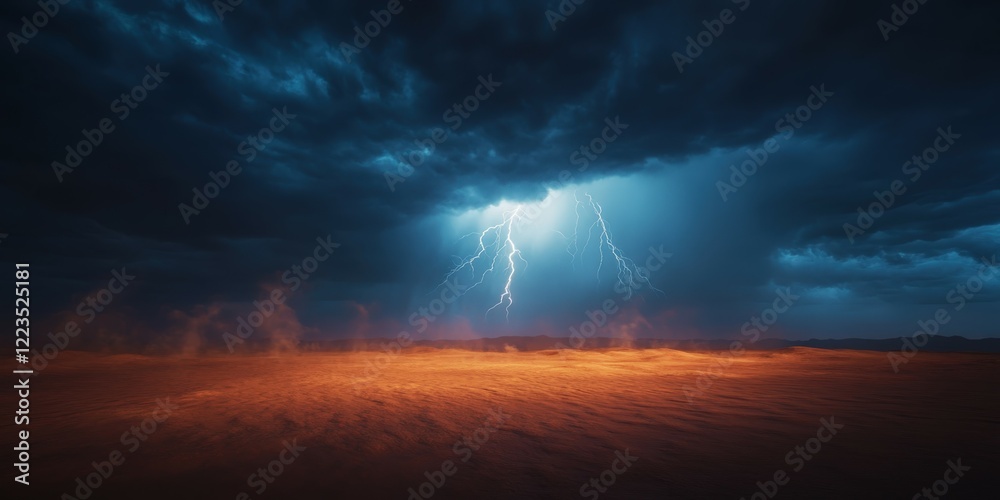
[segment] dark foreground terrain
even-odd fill
[[[390,356],[372,352],[187,358],[64,353],[32,381],[31,432],[32,471],[30,489],[16,485],[14,498],[81,498],[92,488],[92,499],[408,499],[411,488],[438,499],[549,498],[665,499],[764,498],[761,488],[786,499],[909,499],[944,479],[954,480],[944,498],[997,498],[1000,464],[1000,355],[921,352],[895,373],[882,352],[793,348],[774,351],[749,351],[733,358],[718,352],[686,352],[667,349],[484,352],[418,347]],[[945,471],[961,460],[962,476]],[[13,428],[3,424],[4,442],[9,444]],[[89,476],[94,488],[79,486]],[[594,477],[596,486],[580,488]]]

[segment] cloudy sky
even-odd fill
[[[4,3],[4,99],[0,260],[31,263],[33,312],[58,329],[122,267],[136,278],[87,327],[110,332],[107,341],[139,346],[171,331],[194,329],[214,343],[276,288],[290,297],[281,313],[309,338],[393,335],[402,329],[421,339],[544,333],[564,336],[610,299],[616,311],[600,334],[680,338],[738,338],[743,324],[766,311],[782,293],[797,297],[766,334],[783,338],[882,337],[910,334],[941,306],[952,312],[944,333],[976,337],[995,336],[1000,280],[988,281],[957,310],[959,291],[999,249],[1000,179],[997,169],[998,6],[990,2],[929,0],[904,20],[889,1],[582,2],[531,2],[245,1],[233,8],[206,0],[132,2],[72,0],[50,18],[33,1]],[[455,299],[439,285],[449,271],[477,252],[478,232],[499,224],[485,235],[484,257],[451,276],[460,285],[481,284]],[[325,238],[340,245],[294,289],[288,272],[308,258]],[[648,261],[659,264],[630,296],[617,283],[617,253],[637,277]],[[595,211],[597,204],[615,247],[602,238]],[[875,219],[858,218],[874,204]]]

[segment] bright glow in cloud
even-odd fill
[[[614,258],[617,283],[616,289],[628,290],[629,298],[634,284],[643,284],[661,293],[614,242],[609,222],[604,218],[604,208],[588,194],[568,193],[564,190],[550,190],[545,198],[538,202],[512,202],[505,200],[480,210],[466,212],[455,218],[454,227],[461,230],[474,229],[457,239],[461,244],[468,240],[476,242],[472,253],[458,259],[439,285],[443,285],[460,273],[471,274],[473,282],[464,293],[479,287],[489,280],[499,279],[504,282],[496,303],[486,311],[486,315],[503,305],[507,321],[514,301],[515,276],[525,271],[529,260],[523,255],[526,248],[547,253],[565,254],[561,258],[582,269],[594,264],[598,284],[606,255]],[[587,263],[584,259],[590,248],[590,254],[597,252],[596,262]],[[548,243],[562,241],[565,246],[553,246]],[[523,245],[525,241],[537,243],[531,246]]]

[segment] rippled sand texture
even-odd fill
[[[698,374],[714,366],[721,353],[691,353],[664,349],[491,353],[424,348],[395,355],[374,379],[356,391],[351,385],[377,353],[317,353],[276,357],[157,358],[64,353],[32,383],[33,497],[59,498],[114,450],[123,451],[125,460],[90,498],[156,499],[245,498],[331,499],[404,499],[447,459],[458,467],[432,498],[580,498],[580,485],[611,467],[617,450],[639,457],[600,498],[748,498],[780,468],[788,472],[791,482],[779,489],[778,498],[909,498],[942,477],[949,458],[973,467],[951,490],[948,498],[983,498],[977,492],[996,488],[1000,459],[1000,355],[921,353],[894,374],[884,353],[805,349],[745,353],[723,369],[708,389],[690,404],[682,388],[694,386]],[[785,461],[785,454],[815,435],[823,416],[845,426],[797,473]],[[285,439],[307,448],[259,495],[247,483],[249,475],[279,457]],[[119,437],[152,414],[159,397],[180,406],[132,453]],[[465,463],[453,449],[455,442],[482,427],[491,410],[499,407],[509,418]],[[3,438],[13,434],[8,422]]]

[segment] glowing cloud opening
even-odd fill
[[[465,271],[471,272],[474,282],[461,295],[465,294],[483,284],[490,275],[498,274],[504,278],[503,287],[495,303],[485,311],[484,318],[498,307],[504,306],[505,318],[509,322],[510,310],[514,302],[515,277],[527,268],[527,262],[518,241],[526,237],[523,230],[530,225],[537,231],[557,234],[569,242],[565,250],[570,256],[571,266],[575,269],[590,246],[596,229],[596,245],[599,253],[596,271],[598,284],[606,253],[615,259],[616,269],[616,288],[625,290],[626,298],[631,298],[635,283],[642,283],[658,293],[664,294],[650,282],[633,260],[625,256],[623,252],[614,242],[609,223],[604,217],[603,207],[587,192],[582,199],[574,193],[575,206],[574,211],[575,221],[572,235],[567,237],[564,233],[554,229],[546,229],[535,223],[544,218],[549,219],[555,217],[557,222],[566,219],[568,212],[553,205],[553,201],[563,193],[551,192],[542,202],[531,204],[514,204],[504,201],[479,212],[479,218],[489,218],[492,210],[500,210],[501,221],[480,230],[471,232],[459,238],[459,242],[474,236],[477,242],[474,252],[464,257],[458,258],[457,262],[446,274],[435,290],[446,284],[458,273]],[[586,238],[581,248],[581,216],[583,212],[592,213],[595,219],[585,230]],[[462,218],[474,217],[470,212]],[[518,261],[523,264],[519,270]]]

